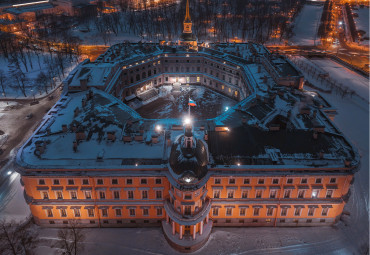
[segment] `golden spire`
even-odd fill
[[[186,7],[186,15],[184,21],[185,22],[191,22],[190,14],[189,9],[189,0],[187,0]]]

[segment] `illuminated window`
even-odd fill
[[[254,208],[253,213],[254,216],[259,216],[260,208]]]
[[[315,189],[313,190],[312,191],[312,198],[317,198],[319,195],[319,190]]]
[[[61,210],[60,208],[60,213],[61,217],[67,217],[67,214],[66,209],[62,208]]]
[[[49,199],[48,192],[47,191],[43,191],[42,194],[43,199]]]
[[[229,93],[231,93],[231,88],[229,88]]]
[[[84,192],[85,196],[85,199],[91,199],[91,191],[86,191]]]
[[[73,209],[75,217],[80,217],[81,216],[80,213],[80,209],[76,208]]]
[[[200,77],[197,77],[197,82],[200,82]]]
[[[53,217],[53,214],[52,209],[47,209],[47,216],[49,217]]]
[[[186,82],[189,83],[190,82],[190,78],[188,77],[186,77]]]
[[[221,179],[217,178],[215,179],[214,180],[215,185],[216,184],[220,184],[221,183]]]
[[[226,209],[226,216],[231,216],[232,214],[232,209],[233,208],[229,207],[227,208]]]
[[[238,91],[236,91],[234,92],[235,96],[238,96]]]
[[[212,212],[213,216],[218,216],[218,207],[213,207],[213,211]]]
[[[214,198],[220,198],[220,191],[219,190],[215,190],[213,196],[214,194]]]
[[[222,90],[224,90],[224,85],[222,85]]]

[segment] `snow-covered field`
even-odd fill
[[[356,29],[365,31],[367,33],[363,36],[365,37],[369,37],[369,8],[360,8],[357,10],[352,11],[360,16],[356,17],[354,17],[356,24]],[[365,40],[361,42],[360,43],[360,44],[365,45],[369,45],[369,40]]]
[[[316,39],[316,45],[319,41],[317,37],[317,33],[322,13],[323,9],[323,5],[317,6],[319,5],[312,5],[306,4],[296,18],[294,23],[294,27],[293,31],[295,35],[289,41],[294,45],[314,45]]]
[[[50,64],[50,56],[45,53],[40,53],[37,55],[30,52],[30,57],[27,61],[27,66],[28,70],[26,70],[24,63],[20,63],[20,68],[22,73],[25,74],[25,90],[26,98],[34,98],[42,97],[46,95],[46,90],[50,93],[50,91],[54,88],[51,81],[47,83],[47,90],[43,84],[39,84],[36,80],[41,71],[48,76],[53,70],[55,73],[50,76],[55,78],[55,83],[58,84],[63,80],[63,76],[59,76],[56,72],[56,69],[59,68],[57,63]],[[0,70],[4,70],[3,71],[6,77],[5,84],[5,97],[8,98],[25,98],[25,97],[15,79],[15,75],[19,76],[21,74],[18,72],[13,75],[11,70],[17,67],[12,66],[9,60],[1,56],[0,59]],[[64,73],[68,74],[78,63],[65,59],[64,62]],[[0,98],[4,98],[3,92],[0,86]],[[53,65],[52,69],[50,69],[50,65]],[[55,56],[52,60],[55,61]]]
[[[369,79],[366,78],[360,75],[338,63],[329,59],[313,59],[312,62],[323,69],[328,72],[331,78],[335,80],[339,83],[355,91],[359,95],[360,95],[369,101]]]

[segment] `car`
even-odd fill
[[[32,118],[33,116],[32,112],[31,114],[30,112],[26,117],[27,120]]]

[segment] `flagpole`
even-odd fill
[[[190,119],[190,97],[189,95],[188,104],[188,113]]]

